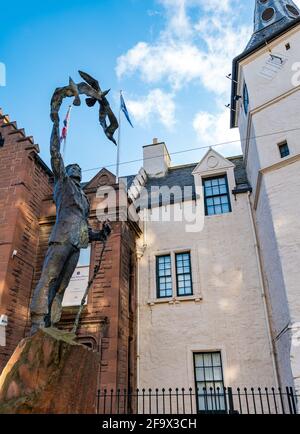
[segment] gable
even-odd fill
[[[209,149],[202,159],[193,171],[193,175],[200,174],[206,174],[213,173],[224,170],[234,169],[235,165],[232,162],[225,158],[213,149]]]
[[[105,168],[103,168],[84,186],[84,190],[89,189],[97,188],[101,186],[110,185],[112,185],[116,183],[116,179],[115,175]]]

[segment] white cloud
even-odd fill
[[[219,113],[215,115],[207,112],[200,112],[195,115],[193,122],[193,126],[201,143],[210,146],[212,146],[216,144],[225,143],[224,145],[218,146],[214,149],[219,152],[223,153],[228,156],[231,155],[236,155],[241,153],[239,138],[239,133],[238,129],[229,129],[229,115],[230,111],[226,108]]]
[[[150,91],[146,97],[135,100],[127,97],[126,102],[129,110],[133,115],[136,121],[140,123],[149,123],[151,116],[155,116],[164,126],[170,129],[174,126],[175,122],[175,105],[172,94],[168,94],[157,88]]]
[[[186,8],[190,0],[160,0],[160,2],[165,8],[166,13],[167,17],[167,25],[166,29],[162,32],[161,36],[168,36],[171,32],[173,36],[177,36],[181,38],[191,36],[191,25],[189,17],[188,17]]]
[[[204,10],[216,13],[228,12],[230,10],[229,5],[230,7],[230,0],[221,0],[223,1],[217,0],[200,0],[201,3],[204,9]]]
[[[175,97],[182,88],[193,83],[209,91],[215,96],[217,108],[222,107],[229,101],[230,83],[226,76],[231,71],[232,59],[244,49],[251,35],[252,29],[244,25],[237,26],[239,0],[157,0],[165,8],[166,26],[153,43],[139,42],[117,59],[116,72],[119,78],[133,75],[148,84],[154,85],[156,89],[138,101],[131,101],[131,108],[138,122],[150,119],[151,114],[159,112],[161,122],[168,127],[173,126],[175,122]],[[224,141],[230,136],[228,112],[221,109],[218,114],[211,114],[203,112],[196,115],[193,126],[198,135],[201,130],[200,121],[212,127],[213,122],[217,123],[216,130],[209,142]],[[154,101],[154,96],[158,100],[164,100],[167,104],[168,109],[163,108],[164,103],[159,110],[157,105]],[[168,94],[156,88],[168,86],[172,89]],[[207,137],[211,137],[204,128],[203,135]],[[234,137],[237,138],[237,132],[233,132]],[[235,5],[235,14],[231,13]],[[201,8],[201,14],[199,19],[199,8]],[[197,11],[193,15],[190,11]]]
[[[161,4],[162,4],[167,8],[173,7],[175,10],[179,7],[182,6],[186,8],[195,7],[201,7],[204,11],[208,12],[220,13],[229,11],[229,8],[231,0],[221,0],[223,1],[217,0],[159,0]]]
[[[138,74],[145,83],[156,84],[162,82],[170,84],[173,90],[178,90],[183,86],[193,81],[198,83],[217,95],[222,95],[229,91],[228,81],[225,76],[230,72],[232,59],[243,50],[248,41],[251,30],[245,26],[240,27],[238,33],[232,22],[232,14],[226,13],[229,2],[205,2],[201,0],[160,0],[166,8],[169,23],[153,44],[142,42],[138,43],[126,53],[118,58],[116,70],[118,77],[126,75]],[[213,14],[205,15],[198,23],[193,23],[187,14],[187,7],[203,4],[206,10],[214,10]]]

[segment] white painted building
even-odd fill
[[[278,368],[280,384],[290,384],[294,382],[296,389],[300,392],[300,281],[299,277],[300,265],[300,136],[300,62],[300,15],[299,10],[292,1],[270,0],[263,2],[259,0],[256,4],[255,19],[255,32],[246,49],[233,63],[232,112],[231,127],[239,126],[242,142],[246,169],[249,181],[253,189],[251,201],[259,243],[263,268],[263,278],[268,300],[272,335]],[[243,98],[236,98],[236,94]]]
[[[300,33],[299,10],[291,0],[256,0],[254,33],[245,51],[233,61],[231,119],[231,127],[239,127],[243,146],[243,156],[225,159],[211,148],[199,163],[173,168],[165,143],[154,141],[152,145],[144,147],[144,164],[138,175],[129,179],[129,193],[139,206],[143,225],[143,233],[138,250],[138,363],[137,382],[139,388],[214,386],[249,387],[294,386],[300,392],[300,347],[296,345],[300,322],[300,194],[300,75],[299,71]],[[169,187],[172,191],[170,204],[167,195]],[[145,196],[145,191],[151,192],[150,199]]]

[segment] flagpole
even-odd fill
[[[118,136],[117,149],[117,153],[116,172],[116,183],[120,182],[119,181],[119,174],[120,156],[120,151],[121,133],[121,100],[122,90],[120,90],[120,98],[119,117],[119,121]]]

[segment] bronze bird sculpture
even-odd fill
[[[95,91],[95,95],[88,95],[88,98],[86,98],[86,104],[90,107],[94,106],[97,101],[98,101],[100,107],[99,112],[99,122],[102,127],[107,138],[111,141],[116,145],[117,144],[113,136],[115,132],[119,126],[117,119],[110,107],[109,103],[106,97],[110,90],[111,89],[102,92],[98,81],[85,72],[79,71],[80,76],[84,79],[87,84]],[[79,90],[82,86],[82,83],[78,85]],[[109,121],[109,125],[107,125],[107,117]]]
[[[85,72],[79,71],[79,73],[85,81],[77,84],[69,77],[69,85],[62,87],[56,89],[51,100],[51,121],[58,123],[59,121],[59,117],[58,113],[61,106],[62,102],[65,97],[74,97],[73,105],[78,106],[81,104],[80,95],[83,94],[87,96],[86,100],[86,104],[90,107],[94,106],[97,101],[98,101],[100,107],[99,112],[99,121],[108,139],[116,145],[117,144],[113,136],[115,132],[119,127],[117,119],[111,109],[106,96],[111,89],[102,92],[98,81]],[[109,126],[107,123],[107,117],[109,121]]]

